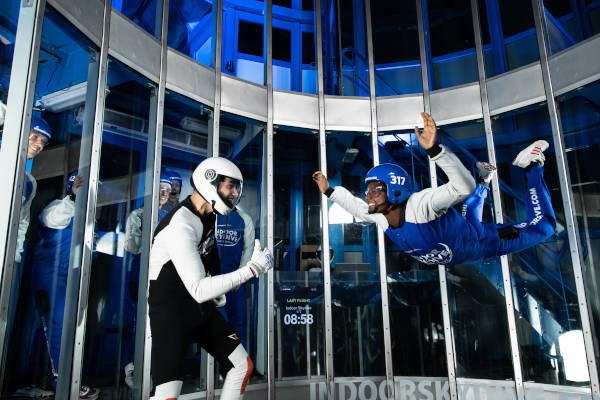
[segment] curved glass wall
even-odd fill
[[[314,96],[297,96],[298,126],[276,126],[272,144],[266,134],[267,118],[286,119],[279,105],[268,111],[265,88],[238,82],[233,97],[231,87],[223,87],[223,107],[229,111],[213,117],[212,108],[189,98],[211,99],[191,82],[169,82],[164,99],[158,98],[157,84],[110,58],[102,138],[98,143],[100,184],[97,197],[87,198],[92,137],[93,107],[84,103],[86,94],[94,100],[98,54],[93,45],[48,5],[42,35],[34,115],[44,117],[54,132],[49,146],[26,167],[39,185],[31,206],[29,242],[15,276],[11,305],[12,332],[2,390],[6,396],[31,383],[52,390],[54,377],[45,312],[56,308],[31,282],[44,235],[43,208],[68,197],[68,174],[77,169],[83,175],[73,225],[84,228],[86,204],[94,206],[95,220],[88,223],[96,232],[91,258],[90,291],[69,306],[88,305],[81,365],[72,365],[85,384],[100,389],[103,397],[131,398],[125,367],[133,360],[138,305],[146,304],[139,294],[140,257],[126,248],[129,217],[145,206],[147,188],[155,116],[164,101],[160,163],[163,172],[182,178],[179,190],[162,191],[167,201],[190,194],[189,176],[194,167],[210,153],[217,133],[219,154],[239,164],[245,179],[241,208],[253,223],[253,229],[239,229],[227,218],[216,226],[225,256],[236,238],[274,240],[273,304],[269,304],[267,279],[253,280],[234,292],[230,308],[222,310],[240,333],[255,367],[248,390],[260,399],[272,383],[277,397],[288,397],[288,387],[303,387],[317,398],[325,398],[327,377],[332,379],[336,395],[385,398],[386,376],[394,376],[396,397],[448,397],[456,384],[461,399],[495,387],[514,397],[523,387],[513,369],[511,349],[519,355],[526,394],[543,398],[536,390],[564,393],[587,399],[597,377],[588,375],[585,338],[570,247],[579,246],[594,330],[598,332],[598,295],[594,277],[594,179],[593,172],[597,82],[561,96],[559,105],[580,240],[570,244],[561,191],[547,107],[507,105],[492,120],[504,221],[517,222],[526,219],[524,199],[528,199],[523,171],[510,165],[517,150],[542,137],[552,144],[546,155],[546,179],[559,223],[554,234],[540,245],[508,257],[513,293],[505,293],[499,259],[454,266],[446,271],[449,304],[442,304],[438,268],[417,264],[385,239],[387,304],[382,303],[379,248],[375,226],[356,220],[329,202],[328,211],[331,258],[332,321],[326,322],[322,264],[317,256],[322,233],[321,196],[309,175],[319,168],[319,151],[326,151],[328,179],[363,198],[365,173],[373,164],[371,136],[361,132],[336,131],[345,112],[364,112],[367,99],[336,99],[333,110],[326,109],[325,138],[311,131],[318,122],[318,102]],[[369,92],[363,1],[322,0],[325,93],[330,95],[367,96]],[[372,2],[377,94],[382,97],[420,92],[419,44],[395,43],[400,40],[418,42],[416,10]],[[423,1],[431,42],[430,75],[435,89],[477,81],[472,40],[471,10],[467,1],[449,5]],[[275,88],[313,93],[316,83],[310,40],[314,40],[314,2],[273,0],[273,63]],[[539,59],[530,4],[482,0],[480,6],[485,58],[489,76],[504,73]],[[259,84],[264,84],[264,2],[223,1],[223,72]],[[186,2],[171,1],[170,19],[182,18],[181,30],[168,39],[187,38],[187,45],[174,48],[207,65],[213,48],[212,13],[205,4],[191,10]],[[487,159],[488,152],[482,121],[472,119],[475,114],[451,116],[439,126],[439,137],[475,175],[474,161]],[[378,138],[380,162],[395,161],[411,172],[418,188],[430,187],[427,157],[408,130],[381,132]],[[184,394],[203,398],[213,382],[218,396],[223,383],[219,365],[209,372],[206,353],[191,345],[185,356]],[[1,7],[2,97],[7,89],[15,1]],[[547,28],[552,15],[578,43],[575,2],[566,5],[545,1]],[[505,295],[513,295],[517,341],[511,342]],[[70,256],[71,244],[82,244],[82,230],[60,245],[60,259]],[[78,100],[61,108],[48,96],[66,93]],[[587,1],[584,6],[594,31],[598,1]],[[549,52],[570,51],[569,46],[556,47],[552,29],[548,28]],[[490,195],[481,216],[487,223],[495,220]],[[272,233],[268,225],[267,198],[274,197]],[[408,96],[404,99],[388,98],[371,106],[407,99],[409,107],[422,107]],[[451,329],[454,355],[447,352],[447,330]],[[135,375],[143,373],[147,390],[149,372],[134,364]],[[269,170],[268,148],[273,145],[273,170]],[[267,193],[268,174],[273,174],[273,193]],[[386,111],[378,113],[378,120],[395,119]],[[456,368],[456,377],[447,378],[450,363]],[[77,348],[81,343],[70,341],[63,348]],[[334,342],[329,356],[325,350],[327,340]],[[239,99],[259,106],[244,108]],[[404,30],[386,35],[395,25]],[[389,355],[383,343],[391,344]]]
[[[509,330],[506,311],[504,286],[499,257],[458,265],[447,269],[448,290],[456,356],[456,377],[501,380],[514,380],[509,335],[498,336],[496,332],[505,332]],[[479,121],[470,122],[438,127],[439,141],[453,151],[471,172],[476,180],[480,177],[475,162],[488,160],[485,132],[483,122]],[[495,222],[491,188],[486,190],[481,182],[472,197],[461,204],[455,206],[466,219],[472,218],[490,223]],[[438,176],[444,176],[438,168]]]
[[[162,0],[115,0],[111,2],[111,7],[131,20],[137,25],[156,38],[160,40],[161,32]],[[174,26],[173,35],[175,35],[179,33],[177,26]],[[173,33],[169,30],[169,37]],[[178,3],[176,1],[172,3]]]
[[[484,54],[486,61],[486,76],[491,77],[539,60],[539,54],[532,8],[531,4],[516,0],[506,0],[501,2],[497,0],[479,0],[480,21],[484,47]]]
[[[128,388],[122,377],[126,376],[125,367],[134,361],[140,263],[140,258],[135,256],[141,249],[145,185],[146,163],[148,148],[148,133],[154,123],[151,110],[157,103],[157,88],[148,80],[110,57],[107,79],[108,94],[105,101],[104,124],[100,153],[99,176],[100,184],[97,199],[94,226],[96,242],[93,250],[83,359],[83,369],[88,375],[87,385],[101,387],[104,393],[118,393]]]
[[[369,80],[365,21],[364,0],[316,0],[321,2],[322,42],[323,46],[324,92],[329,95],[354,96],[369,96],[370,87]]]
[[[283,380],[292,378],[308,380],[325,375],[325,364],[323,280],[323,267],[319,251],[321,239],[320,193],[311,178],[312,173],[318,169],[318,136],[311,131],[294,128],[279,127],[274,136],[274,200],[275,204],[274,247],[276,262],[274,278],[275,358],[275,379]]]
[[[300,2],[287,2],[289,6],[281,2],[273,2],[273,21],[272,25],[273,35],[273,85],[274,89],[290,90],[313,94],[317,92],[317,86],[315,44],[316,37],[315,28],[315,13],[312,8],[305,11]]]
[[[223,112],[220,119],[219,142],[220,156],[230,159],[239,167],[244,179],[243,194],[237,211],[227,216],[219,216],[217,222],[217,235],[222,272],[229,272],[238,266],[242,266],[255,245],[255,240],[263,238],[265,233],[264,200],[264,186],[263,181],[266,168],[264,160],[264,146],[265,134],[264,123]],[[249,385],[264,382],[267,377],[267,352],[265,344],[266,320],[265,310],[266,298],[266,279],[262,277],[247,282],[238,289],[227,294],[227,303],[221,310],[236,329],[243,345],[253,362],[256,370],[249,379]],[[218,377],[216,387],[222,387],[224,377],[216,370],[214,375]]]
[[[332,309],[334,374],[338,377],[355,376],[369,376],[379,380],[385,378],[385,358],[383,344],[382,315],[376,226],[356,219],[336,204],[330,202],[328,211],[330,244],[333,251],[332,274]],[[331,187],[342,186],[346,188],[355,196],[362,198],[366,188],[364,177],[366,173],[373,165],[373,154],[370,133],[335,132],[328,135],[326,142],[327,165],[328,177]]]
[[[477,64],[475,52],[473,27],[470,0],[458,0],[450,2],[442,0],[430,0],[423,2],[424,14],[430,18],[423,20],[427,39],[424,46],[431,46],[427,51],[428,56],[430,88],[434,90],[476,81],[478,80]]]
[[[27,387],[34,385],[42,391],[53,391],[57,382],[61,345],[72,346],[61,342],[67,282],[71,254],[84,238],[74,227],[83,222],[88,187],[90,139],[93,116],[87,108],[93,111],[98,67],[97,61],[98,53],[94,45],[54,10],[48,6],[44,14],[31,129],[27,129],[29,137],[21,214],[19,220],[16,261],[8,323],[9,348],[4,377],[3,396],[17,392],[28,393]],[[8,35],[16,20],[9,15],[4,14],[5,62],[10,62],[15,37]],[[2,83],[7,85],[11,66],[3,63]],[[18,10],[18,1],[9,6],[11,11]],[[5,99],[7,87],[3,87],[3,102]],[[8,6],[10,2],[4,2],[1,7]],[[84,374],[86,382],[90,375]]]
[[[264,34],[265,21],[264,10],[266,2],[256,1],[233,0],[223,2],[222,29],[223,38],[222,45],[222,72],[261,85],[265,85],[265,70],[266,56]]]
[[[5,107],[7,100],[11,71],[14,49],[16,38],[19,15],[19,2],[3,2],[0,5],[0,34],[2,38],[0,42],[0,100]],[[4,115],[1,110],[2,116],[2,126],[4,122]]]
[[[597,238],[598,216],[594,205],[600,189],[597,170],[593,166],[599,165],[598,154],[595,150],[598,146],[597,139],[598,130],[600,126],[600,118],[597,112],[598,103],[594,98],[599,89],[599,83],[595,83],[566,94],[558,98],[562,130],[569,167],[572,193],[574,202],[573,206],[578,226],[582,254],[584,278],[588,299],[588,307],[591,311],[592,323],[595,345],[598,346],[598,332],[600,332],[600,292],[598,274],[598,260],[600,248],[600,243]],[[597,353],[595,361],[599,361]]]
[[[501,183],[502,204],[506,222],[513,223],[530,219],[526,212],[525,204],[530,195],[533,203],[535,194],[527,193],[525,174],[521,169],[510,164],[517,152],[535,140],[547,140],[551,148],[545,152],[544,175],[557,220],[556,229],[552,236],[536,246],[509,256],[509,264],[512,272],[515,313],[524,380],[559,385],[590,386],[588,369],[581,366],[587,363],[583,343],[583,336],[575,288],[575,283],[559,185],[557,168],[547,108],[537,105],[510,113],[500,115],[494,122],[493,129],[496,141],[496,155],[499,178]]]
[[[371,0],[371,8],[376,91],[377,96],[397,95],[422,92],[422,79],[421,75],[416,2],[386,2]]]
[[[214,43],[215,21],[213,9],[216,2],[205,0],[200,1],[186,0],[174,0],[169,2],[168,46],[178,51],[207,66],[214,67],[214,57],[215,47]]]
[[[592,5],[588,5],[580,1],[575,1],[569,2],[553,0],[543,0],[549,53],[554,54],[583,40],[593,35],[590,14],[594,9]]]

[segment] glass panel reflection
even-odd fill
[[[121,13],[131,20],[137,25],[158,39],[160,39],[161,32],[162,0],[112,0],[111,3],[112,8]],[[171,22],[169,21],[169,36],[171,36]],[[177,32],[175,27],[173,33]]]
[[[470,0],[457,0],[450,2],[442,0],[429,0],[427,3],[429,19],[425,23],[429,23],[431,63],[430,80],[432,85],[431,89],[439,89],[471,82],[478,81],[478,75],[477,64],[474,46],[474,37]]]
[[[303,11],[300,2],[296,2],[292,5],[290,1],[288,5],[273,2],[273,87],[277,89],[297,91],[316,94],[316,77],[315,14],[313,10]]]
[[[531,63],[539,59],[539,53],[531,4],[516,0],[479,0],[480,19],[482,31],[487,30],[487,32],[482,32],[484,47],[484,56],[486,60],[486,76],[491,77]]]
[[[223,72],[260,85],[264,85],[266,54],[264,50],[264,12],[265,2],[236,0],[223,3],[223,14],[222,67]]]
[[[0,126],[4,125],[4,110],[6,105],[9,85],[16,37],[17,25],[19,17],[19,2],[15,1],[5,1],[0,4],[0,36],[3,38],[0,41]]]
[[[369,96],[369,83],[364,0],[321,0],[323,47],[324,88],[326,94],[333,95],[356,96]]]
[[[213,63],[214,45],[213,40],[215,29],[215,22],[213,19],[213,1],[204,0],[200,1],[196,0],[169,0],[168,42],[168,46],[178,51],[207,66],[214,67]]]
[[[600,215],[596,212],[598,208],[594,205],[600,191],[600,184],[597,168],[589,167],[600,165],[597,140],[600,126],[600,117],[597,111],[597,103],[594,99],[599,89],[599,84],[595,83],[569,93],[558,99],[563,135],[569,168],[575,215],[579,232],[583,262],[582,267],[587,296],[588,306],[591,312],[591,321],[593,328],[593,338],[597,343],[600,330],[600,281],[598,277],[598,257],[600,257],[600,242],[597,235],[600,222]],[[600,362],[600,354],[596,353],[596,362]]]
[[[128,364],[133,363],[135,347],[135,327],[138,298],[138,278],[140,265],[129,255],[132,230],[127,223],[131,212],[144,206],[144,189],[146,169],[147,137],[149,126],[150,103],[156,100],[156,90],[148,80],[131,71],[115,60],[109,59],[107,86],[110,91],[106,97],[99,177],[102,183],[98,195],[94,224],[97,240],[93,253],[88,304],[88,313],[83,366],[94,386],[101,387],[103,392],[115,396],[125,396],[129,382],[123,378],[131,377],[134,369]],[[137,240],[138,245],[141,238],[141,232]]]
[[[332,297],[334,372],[336,376],[385,376],[385,371],[380,286],[376,226],[357,220],[339,206],[329,202],[329,231],[331,247],[333,251],[332,274]],[[362,198],[366,188],[364,181],[365,174],[373,165],[370,134],[350,132],[336,132],[328,135],[326,143],[328,176],[330,187],[342,186],[348,189],[354,195]]]
[[[311,178],[312,173],[318,169],[318,137],[313,131],[280,127],[274,137],[274,173],[275,201],[274,238],[276,258],[275,287],[275,373],[278,379],[297,377],[306,379],[325,374],[324,346],[323,267],[319,255],[321,239],[320,195]]]
[[[371,0],[371,7],[376,90],[377,96],[395,95],[422,92],[422,81],[420,65],[420,56],[417,20],[416,2],[386,2]]]
[[[512,273],[517,329],[524,380],[545,383],[588,387],[590,383],[587,368],[581,369],[582,363],[571,364],[573,359],[584,360],[582,331],[576,295],[568,238],[566,229],[553,144],[546,105],[537,105],[512,113],[503,114],[493,121],[493,128],[496,138],[496,150],[503,208],[506,222],[517,222],[527,219],[525,201],[529,196],[523,171],[511,165],[516,152],[535,140],[543,139],[550,143],[550,148],[545,152],[544,175],[556,216],[557,224],[554,234],[540,244],[509,256],[509,262]]]
[[[575,1],[569,2],[554,0],[543,0],[545,19],[549,53],[554,54],[587,38],[592,36],[592,28],[588,12],[588,8],[582,1]]]
[[[220,156],[228,158],[238,166],[244,178],[243,193],[237,211],[225,216],[217,216],[217,240],[221,262],[222,273],[229,272],[246,263],[255,245],[255,239],[260,239],[263,228],[261,224],[263,157],[264,126],[260,122],[222,112],[220,123]],[[243,345],[254,364],[255,369],[249,380],[250,384],[265,381],[267,372],[264,329],[265,315],[264,316],[266,294],[265,287],[266,277],[249,280],[238,289],[226,294],[227,304],[220,310],[234,327]],[[217,366],[215,387],[222,388],[224,378]]]
[[[7,334],[10,338],[4,376],[3,395],[28,396],[40,395],[53,396],[56,387],[61,344],[72,347],[73,343],[61,343],[67,280],[71,247],[75,247],[84,239],[73,232],[76,195],[87,192],[87,182],[78,174],[89,170],[89,159],[79,158],[83,140],[90,144],[91,133],[83,128],[86,93],[88,89],[88,76],[96,78],[98,65],[92,62],[98,55],[94,45],[49,6],[44,15],[32,121],[27,152],[27,163],[24,181],[23,201],[18,232],[16,262],[12,292],[15,300],[10,306]],[[9,32],[15,27],[19,2],[2,2],[2,16],[0,48],[3,52],[1,101],[6,101],[15,36]],[[91,375],[85,370],[82,381],[88,386],[92,381]],[[95,82],[89,81],[89,90],[95,91]]]
[[[457,265],[448,269],[447,273],[451,318],[454,329],[454,341],[457,363],[456,377],[502,380],[514,379],[509,338],[508,334],[498,336],[498,332],[509,332],[505,302],[505,294],[499,257],[481,260],[473,263]],[[488,161],[485,133],[483,122],[471,122],[440,127],[438,131],[440,142],[452,150],[472,173],[477,182],[477,187],[473,196],[461,204],[455,206],[465,216],[469,207],[480,213],[477,219],[489,223],[495,223],[492,196],[488,186],[483,182],[476,161]],[[481,208],[477,209],[479,201],[483,202]]]

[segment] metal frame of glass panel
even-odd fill
[[[478,0],[471,0],[471,7],[475,38],[476,53],[477,59],[481,102],[488,154],[489,162],[497,166],[496,159],[494,141],[490,113],[482,41],[480,22],[480,16],[478,6]],[[520,357],[516,327],[513,296],[512,281],[508,261],[508,256],[505,255],[500,257],[501,269],[504,288],[504,295],[509,331],[509,335],[515,383],[515,387],[518,400],[524,400],[524,392]],[[492,191],[494,210],[494,215],[496,223],[503,223],[503,218],[502,207],[499,189],[499,179],[496,173],[493,178]]]
[[[142,226],[142,233],[141,266],[138,281],[138,298],[144,298],[148,292],[149,282],[149,273],[148,268],[152,234],[158,222],[158,192],[161,168],[162,138],[167,70],[167,38],[169,13],[165,11],[160,19],[160,37],[160,67],[158,87],[153,89],[151,93],[146,165],[144,192],[144,204],[150,204],[150,207],[144,207],[144,219],[152,223]],[[137,310],[134,365],[139,367],[134,369],[134,398],[148,398],[150,393],[151,349],[152,343],[147,303],[142,306],[138,305]],[[164,11],[169,9],[169,0],[163,0],[157,3],[157,11],[159,11],[159,3]],[[157,24],[159,19],[157,14]]]
[[[382,315],[383,333],[385,357],[386,379],[390,382],[394,382],[393,370],[391,336],[387,279],[387,271],[384,234],[382,229],[378,227],[377,232],[379,259],[379,272],[381,287],[381,299]],[[373,43],[371,9],[371,0],[364,0],[366,28],[367,51],[369,75],[370,104],[371,124],[371,135],[373,158],[373,162],[374,166],[379,165],[378,127],[377,118],[377,108]],[[392,383],[390,396],[395,397],[395,385]]]
[[[565,146],[556,105],[549,61],[543,0],[532,0],[532,4],[538,45],[539,49],[541,69],[550,121],[557,162],[560,186],[570,250],[582,327],[592,393],[595,399],[600,397],[599,381],[595,355],[588,307],[583,279],[580,237],[578,233],[577,222],[575,218],[572,188],[570,181],[569,167],[565,155]]]
[[[22,173],[25,163],[25,132],[31,116],[31,98],[35,85],[35,78],[45,0],[27,0],[22,3],[17,35],[20,46],[16,46],[15,59],[23,62],[14,62],[10,90],[12,95],[5,125],[6,131],[20,130],[19,141],[4,140],[4,154],[10,154],[10,159],[1,160],[1,173],[6,175],[13,192],[5,191],[0,200],[11,212],[0,219],[0,232],[5,245],[0,251],[2,258],[2,291],[0,296],[0,352],[4,361],[6,351],[7,311],[10,300],[10,285],[14,262],[6,259],[14,252],[20,203],[14,200],[22,191]],[[554,141],[557,151],[561,189],[571,252],[593,396],[600,399],[600,391],[587,303],[584,290],[581,269],[581,252],[572,205],[572,198],[559,121],[556,111],[548,51],[543,33],[542,6],[540,0],[532,0],[540,57],[541,70]],[[87,223],[95,213],[96,190],[106,82],[110,15],[110,0],[106,0],[104,7],[102,44],[100,50],[97,96],[97,105],[94,115],[94,139],[91,145],[89,197],[87,202],[84,241],[85,249],[81,258],[81,281],[73,282],[87,290],[89,275],[93,226]],[[265,1],[267,62],[265,71],[267,95],[267,128],[265,137],[266,217],[266,246],[273,249],[273,139],[272,10],[272,0]],[[144,211],[151,214],[154,227],[157,211],[157,185],[160,162],[166,69],[168,16],[163,15],[161,29],[161,63],[158,90],[152,100],[156,117],[148,145],[153,146],[152,173],[146,176],[146,196],[152,196],[152,207]],[[68,398],[78,398],[82,351],[83,334],[87,304],[87,292],[78,298],[69,298],[67,302],[73,311],[71,327],[73,331],[72,346],[62,346],[70,349],[71,358],[61,357],[61,372],[72,366],[72,373],[60,376],[57,395],[68,394]],[[316,21],[320,169],[326,172],[325,135],[325,106],[322,45],[321,4],[318,0],[315,5]],[[514,317],[510,275],[507,259],[504,255],[501,259],[517,398],[524,398],[520,361]],[[490,162],[495,161],[487,86],[483,61],[478,13],[473,12],[479,73],[480,95]],[[446,342],[448,372],[451,398],[457,398],[454,354],[444,268],[439,267]],[[267,275],[268,399],[275,399],[273,324],[273,271]],[[431,113],[427,46],[425,34],[423,0],[416,0],[417,6],[424,110]],[[332,346],[331,293],[330,272],[325,268],[324,277],[325,310],[326,376],[328,388],[334,377]],[[140,396],[147,399],[150,391],[147,331],[138,327],[136,341],[136,366],[142,356],[143,375],[136,377],[136,383],[141,390]],[[392,379],[388,306],[382,294],[387,294],[385,279],[385,255],[383,251],[383,232],[378,233],[379,242],[385,351],[386,355],[386,375]],[[371,18],[366,17],[369,64],[371,132],[375,160],[377,157],[377,114],[373,67]],[[221,87],[220,55],[215,58],[214,114],[210,139],[213,154],[218,154]],[[327,199],[322,195],[322,240],[324,263],[328,262],[329,250]],[[494,177],[493,194],[496,222],[502,221],[498,179]],[[223,31],[217,21],[215,41],[217,53],[222,42]],[[144,231],[144,245],[149,249],[151,227]],[[217,11],[222,18],[222,0],[217,0]],[[430,163],[432,182],[435,182],[435,167]],[[22,68],[15,70],[16,65],[29,65],[27,72]],[[472,10],[477,10],[476,0],[471,0]],[[138,324],[146,325],[146,319],[138,318]],[[369,4],[365,1],[365,12],[370,13]],[[168,0],[163,0],[163,7],[168,7]]]
[[[3,140],[3,148],[0,159],[0,178],[10,190],[4,190],[0,195],[1,208],[10,212],[0,215],[0,259],[2,263],[0,270],[1,283],[0,292],[0,370],[4,372],[12,323],[9,312],[11,301],[17,301],[11,298],[15,267],[15,255],[20,213],[22,204],[21,200],[24,187],[24,175],[35,88],[36,84],[45,0],[32,0],[21,2],[19,13],[8,98],[4,131],[10,134]],[[2,390],[4,374],[0,378],[0,391]]]
[[[74,220],[73,236],[78,239],[77,233],[83,233],[82,242],[74,241],[71,245],[71,253],[76,255],[70,259],[65,302],[65,308],[56,393],[57,398],[79,399],[83,358],[83,347],[85,336],[90,276],[94,237],[94,225],[96,208],[98,179],[100,166],[101,144],[102,138],[108,68],[108,53],[110,32],[111,0],[104,0],[102,31],[97,76],[93,77],[94,81],[95,95],[94,108],[88,107],[87,117],[91,115],[93,109],[93,126],[90,120],[87,125],[92,130],[91,141],[87,146],[82,143],[81,154],[85,158],[84,165],[89,165],[89,178],[83,180],[88,182],[86,197],[77,199],[76,208],[85,212],[85,216],[76,215]],[[87,147],[91,145],[91,153]],[[76,250],[79,245],[80,251]]]
[[[315,0],[316,47],[317,69],[317,79],[319,134],[319,167],[322,173],[326,173],[327,169],[326,144],[325,117],[324,79],[323,62],[322,21],[321,0]],[[331,272],[329,268],[324,268],[323,270],[325,331],[325,353],[326,371],[326,387],[330,388],[334,378],[333,363],[332,316],[332,311],[331,302],[332,298],[331,291]],[[321,200],[322,242],[321,241],[323,262],[324,265],[329,265],[330,259],[328,200],[326,196],[322,195]]]
[[[274,244],[274,196],[273,191],[274,185],[273,162],[274,157],[273,140],[274,131],[273,120],[273,73],[272,69],[273,63],[272,16],[272,0],[266,0],[264,3],[265,27],[264,31],[265,35],[266,58],[265,69],[265,80],[267,92],[267,117],[265,141],[266,154],[262,154],[266,159],[263,170],[266,164],[266,187],[267,195],[266,214],[267,219],[266,246],[272,253]],[[271,268],[266,277],[267,283],[267,317],[266,325],[267,335],[267,358],[268,362],[267,371],[268,394],[267,398],[270,400],[275,400],[275,348],[274,335],[275,331],[274,326],[275,322],[274,317],[274,272]],[[265,279],[264,275],[260,279]]]
[[[446,361],[448,372],[448,380],[451,400],[458,400],[457,384],[455,367],[456,362],[452,329],[447,288],[446,271],[445,266],[439,264],[438,268],[440,287],[441,304],[445,337]],[[430,71],[429,71],[431,56],[429,41],[425,34],[425,28],[424,24],[428,22],[426,16],[426,0],[417,0],[417,6],[418,28],[419,38],[421,69],[423,85],[423,99],[424,111],[431,115],[430,91],[431,87]],[[428,158],[430,171],[431,187],[437,187],[437,174],[435,162]]]

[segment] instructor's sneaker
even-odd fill
[[[512,164],[519,167],[524,168],[530,167],[531,163],[536,162],[543,166],[545,159],[543,152],[548,149],[549,145],[548,141],[542,140],[537,140],[527,147],[520,152],[514,159]]]
[[[99,396],[100,392],[99,389],[90,387],[85,385],[82,385],[80,389],[80,399],[91,400],[96,400]]]
[[[476,163],[476,167],[478,170],[478,182],[488,185],[491,181],[493,177],[497,170],[495,166],[487,162],[477,161]]]

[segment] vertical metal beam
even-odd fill
[[[387,271],[385,247],[384,234],[382,229],[378,227],[377,232],[378,243],[380,283],[384,347],[385,353],[386,377],[387,381],[393,384],[385,386],[391,389],[392,393],[388,393],[388,396],[394,397],[395,386],[393,382],[394,377],[392,357],[391,335],[390,326],[389,305],[387,281]],[[370,95],[371,136],[372,144],[372,149],[374,165],[379,165],[378,125],[377,118],[377,107],[375,74],[371,9],[371,0],[364,0],[366,27],[367,53],[368,60]]]
[[[451,325],[445,266],[439,264],[438,268],[440,285],[440,291],[442,312],[445,337],[445,344],[450,396],[452,400],[458,399],[455,367],[456,363],[453,334]],[[430,95],[431,85],[430,73],[429,69],[431,57],[429,49],[430,47],[429,32],[423,27],[428,26],[426,0],[417,0],[417,12],[421,67],[422,77],[424,111],[431,115]],[[429,159],[431,187],[437,187],[437,175],[435,162]]]
[[[148,311],[147,297],[149,284],[149,255],[153,233],[158,221],[158,211],[159,183],[161,167],[163,121],[167,68],[167,40],[169,9],[169,0],[162,0],[162,8],[160,30],[161,51],[160,56],[160,66],[158,88],[153,88],[150,100],[149,122],[144,191],[144,204],[143,219],[151,223],[142,225],[142,242],[138,290],[138,299],[144,299],[138,302],[136,324],[136,332],[134,366],[134,399],[148,399],[151,389],[151,377],[150,379],[152,341]]]
[[[74,236],[77,240],[76,231],[83,230],[83,243],[78,240],[72,241],[65,304],[65,319],[63,323],[59,368],[59,376],[56,393],[57,398],[77,400],[79,396],[87,315],[89,284],[93,249],[97,191],[100,163],[104,112],[105,92],[108,64],[108,51],[110,28],[111,0],[105,0],[103,16],[103,23],[94,115],[93,133],[91,137],[91,154],[89,158],[89,176],[85,190],[86,194],[84,198],[78,196],[76,200],[76,209],[86,210],[84,217],[76,213],[74,220]],[[86,159],[84,167],[88,165]],[[82,147],[82,151],[87,150]]]
[[[207,155],[210,157],[219,157],[219,142],[221,103],[221,87],[222,59],[222,37],[223,33],[222,26],[223,0],[217,0],[213,2],[213,16],[214,28],[213,32],[214,36],[214,48],[211,55],[211,60],[214,67],[215,78],[214,95],[214,107],[212,113],[211,121],[209,121],[208,142]],[[207,355],[206,360],[206,399],[211,400],[215,398],[215,362],[213,356],[206,352],[202,353]]]
[[[0,216],[0,259],[2,263],[0,273],[2,279],[0,295],[0,370],[4,372],[12,322],[11,302],[16,308],[17,292],[11,297],[13,284],[20,285],[19,281],[14,281],[15,273],[15,255],[22,203],[25,169],[34,95],[36,84],[45,0],[21,1],[9,86],[9,89],[0,163],[0,180],[4,186],[13,189],[0,191],[0,203],[5,211]],[[0,374],[0,392],[2,389],[4,374]]]
[[[471,0],[471,7],[474,31],[475,44],[479,78],[480,94],[488,154],[488,158],[490,163],[497,165],[495,153],[495,148],[490,113],[487,88],[485,65],[484,61],[478,0]],[[524,390],[516,324],[512,294],[513,292],[512,283],[508,261],[508,256],[505,255],[500,257],[501,269],[503,280],[505,305],[509,330],[509,339],[510,343],[517,399],[524,400]],[[492,190],[495,219],[496,223],[504,223],[498,177],[496,173],[493,178]]]
[[[213,60],[212,59],[215,72],[214,103],[212,123],[212,136],[210,131],[209,134],[209,143],[208,154],[212,156],[219,156],[219,137],[220,123],[221,101],[221,94],[222,50],[222,24],[223,0],[218,0],[213,3],[213,16],[215,23],[215,31],[214,29],[215,38],[214,42],[215,44],[214,53],[212,54]]]
[[[577,224],[574,213],[574,204],[568,164],[565,154],[565,146],[561,131],[560,123],[555,101],[548,55],[548,48],[546,38],[544,11],[542,0],[532,0],[533,11],[540,57],[540,61],[547,105],[555,150],[565,221],[568,234],[570,252],[573,269],[579,309],[590,378],[593,399],[600,399],[600,388],[593,342],[593,337],[590,320],[590,314],[586,296],[582,269],[581,246]]]
[[[264,2],[265,10],[265,25],[264,29],[265,35],[265,49],[266,53],[265,74],[265,80],[267,91],[267,115],[266,156],[267,166],[266,164],[267,206],[267,246],[271,252],[273,252],[274,240],[274,204],[273,181],[273,137],[274,133],[273,124],[273,73],[272,69],[273,63],[272,52],[272,0],[267,0]],[[275,380],[274,369],[275,363],[274,354],[275,350],[274,335],[274,271],[270,270],[267,274],[267,339],[268,371],[267,375],[268,379],[268,400],[275,400]]]
[[[327,174],[326,136],[325,125],[324,73],[323,54],[322,15],[321,4],[321,0],[315,0],[316,49],[317,69],[317,87],[319,115],[319,168],[322,173]],[[332,325],[331,288],[331,273],[330,268],[323,267],[323,274],[324,296],[325,340],[326,386],[329,390],[334,379],[333,360]],[[328,217],[328,200],[325,195],[321,195],[322,240],[322,249],[323,265],[326,266],[330,265],[329,224]],[[334,394],[330,392],[330,398],[334,398]]]
[[[429,29],[424,28],[429,26],[428,17],[428,13],[426,7],[426,0],[416,0],[417,20],[419,40],[420,56],[421,69],[424,103],[424,111],[429,114],[430,112],[430,105],[429,98],[431,87],[430,70],[429,66],[431,57],[430,50]]]
[[[341,13],[341,9],[340,0],[336,0],[336,14],[337,28],[338,58],[339,74],[338,79],[339,95],[342,96],[344,95],[344,88],[343,65],[343,57],[341,35],[341,29],[342,29],[340,13]],[[315,0],[316,3],[320,3],[321,0]]]

